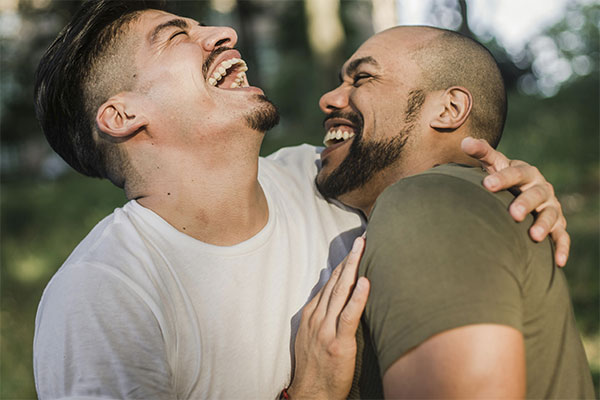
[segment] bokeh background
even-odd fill
[[[249,66],[249,82],[263,89],[282,111],[282,123],[265,137],[262,154],[266,155],[284,146],[302,143],[320,144],[323,136],[322,117],[317,105],[320,94],[336,86],[340,65],[369,35],[395,24],[426,24],[458,30],[485,43],[498,59],[509,89],[509,116],[501,148],[509,157],[523,159],[537,166],[554,185],[565,212],[573,242],[566,272],[569,281],[577,319],[597,388],[600,368],[599,297],[599,207],[600,203],[599,112],[599,42],[600,8],[598,1],[582,0],[372,0],[356,1],[322,0],[287,1],[261,0],[170,1],[173,12],[213,25],[231,25],[240,33],[239,48]],[[123,195],[108,182],[78,176],[50,151],[34,117],[32,105],[32,78],[38,59],[81,2],[38,0],[0,0],[0,168],[1,176],[0,398],[35,398],[32,368],[32,343],[36,308],[45,285],[74,247],[99,220],[126,201]]]

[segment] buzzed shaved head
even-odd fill
[[[337,198],[345,204],[369,212],[378,195],[387,187],[404,177],[421,172],[438,164],[453,162],[473,162],[460,150],[460,140],[468,135],[485,139],[494,147],[499,143],[506,115],[506,93],[499,69],[493,57],[481,44],[458,33],[437,28],[420,26],[399,26],[376,34],[363,43],[344,64],[341,70],[339,87],[321,96],[320,107],[326,115],[326,146],[317,178],[317,188],[327,197]],[[347,139],[339,135],[348,132]]]
[[[390,33],[398,29],[412,29],[423,34],[423,38],[409,55],[421,70],[422,81],[416,85],[422,87],[425,92],[444,90],[453,86],[463,86],[471,92],[473,99],[473,104],[470,117],[472,135],[487,140],[491,146],[496,147],[500,140],[506,118],[507,106],[505,85],[496,61],[488,50],[476,41],[456,32],[432,27],[400,27],[391,29]]]

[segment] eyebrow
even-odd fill
[[[166,29],[172,27],[177,27],[183,29],[189,29],[189,23],[185,20],[180,18],[176,18],[168,21],[159,25],[155,27],[150,36],[150,43],[153,44],[155,43],[159,35]]]
[[[350,76],[354,75],[359,68],[363,64],[369,64],[378,67],[379,65],[374,58],[370,56],[359,58],[354,60],[349,63],[344,72],[343,69],[338,76],[341,83],[343,80],[343,75]]]

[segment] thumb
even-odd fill
[[[501,153],[492,148],[487,141],[480,139],[476,139],[472,137],[467,137],[462,140],[461,149],[468,155],[478,160],[486,170],[490,173],[496,172],[508,167],[509,165],[509,159]]]

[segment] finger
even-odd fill
[[[303,306],[302,313],[302,320],[304,320],[311,317],[318,304],[322,294],[323,289],[322,287],[304,307]]]
[[[340,315],[336,337],[340,339],[354,339],[359,322],[367,301],[370,288],[370,283],[366,277],[360,277],[350,299]]]
[[[552,204],[547,203],[549,199],[552,199],[551,194],[547,186],[543,185],[536,185],[521,192],[511,204],[509,209],[510,213],[516,221],[522,221],[526,216],[526,215],[534,210],[540,211],[548,207],[552,207]],[[554,213],[555,218],[547,228],[551,228],[559,218],[559,212]]]
[[[501,170],[509,166],[509,159],[501,153],[490,146],[488,142],[482,139],[476,139],[471,137],[467,137],[462,140],[461,146],[462,150],[468,155],[480,161],[483,167],[489,172],[493,172]]]
[[[532,239],[538,242],[544,240],[558,220],[559,216],[558,210],[554,207],[548,207],[543,209],[540,213],[538,213],[533,225],[529,230],[529,234]]]
[[[547,183],[537,168],[522,162],[511,162],[510,166],[505,168],[500,171],[495,172],[485,178],[483,183],[485,187],[494,192],[513,187],[518,187],[523,191],[536,184],[547,184]]]
[[[344,266],[344,270],[342,272],[331,293],[327,310],[327,314],[325,318],[335,325],[342,309],[347,302],[351,295],[352,289],[356,282],[358,272],[358,268],[365,242],[363,238],[360,237],[355,239],[352,249]]]
[[[333,270],[329,279],[325,285],[320,290],[316,296],[317,300],[315,304],[314,303],[315,310],[313,314],[318,315],[321,319],[325,316],[331,295],[333,289],[339,279],[340,276],[348,259],[348,254],[337,267]]]
[[[570,236],[564,228],[561,226],[556,229],[552,231],[551,236],[555,243],[555,259],[558,266],[563,267],[565,266],[568,259],[570,249],[570,245],[571,241]]]

